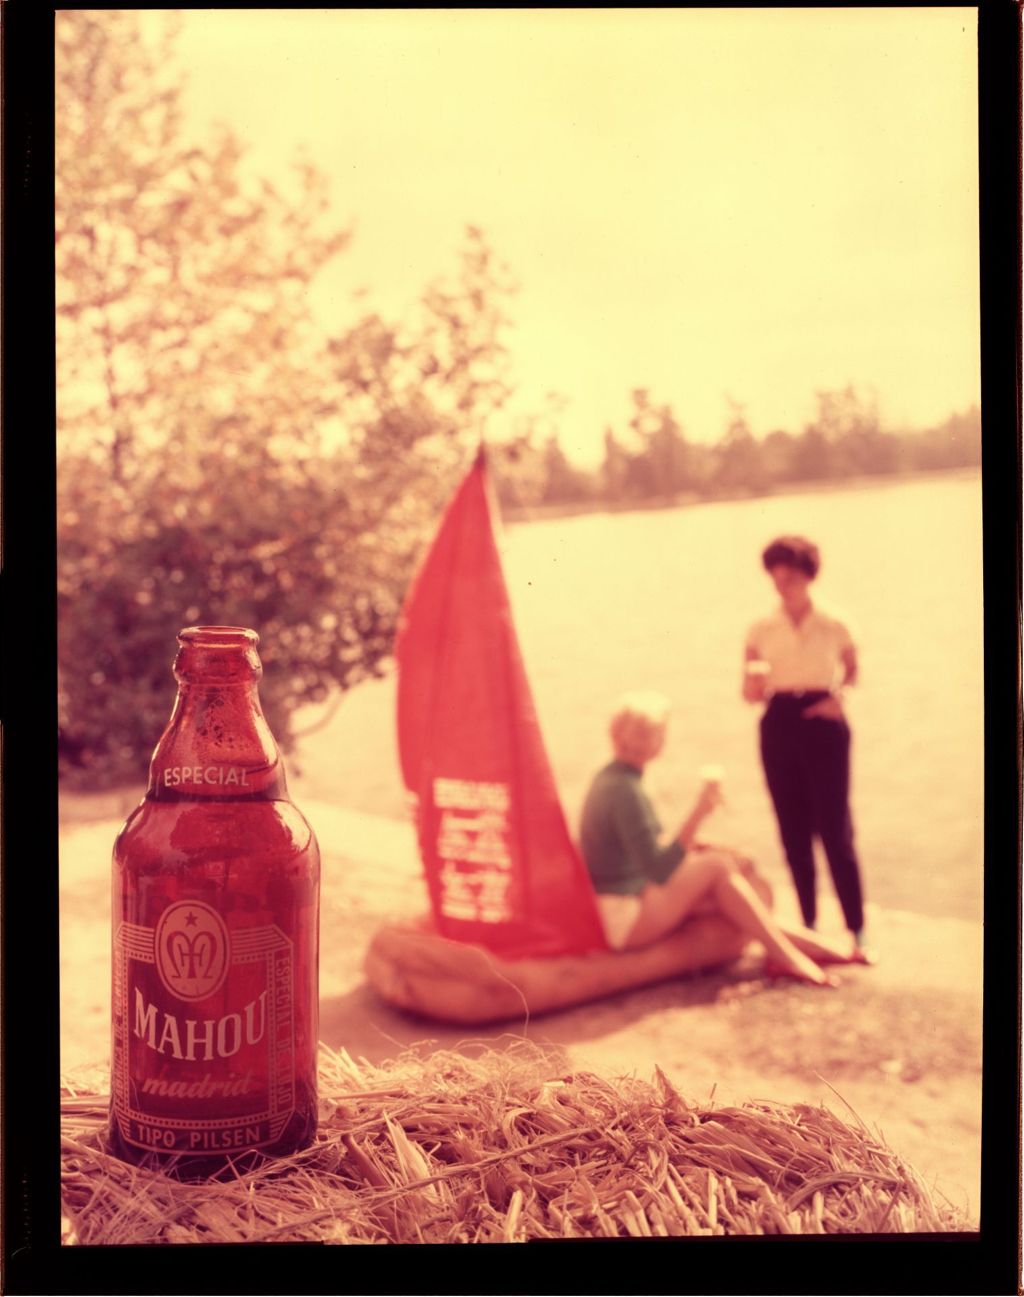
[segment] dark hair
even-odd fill
[[[769,571],[776,566],[787,566],[797,569],[813,579],[818,573],[820,566],[820,555],[817,546],[806,538],[798,536],[783,536],[775,539],[763,550],[762,559],[764,568]]]

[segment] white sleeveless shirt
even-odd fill
[[[853,647],[853,639],[845,621],[813,606],[797,626],[782,608],[754,623],[747,634],[746,648],[768,663],[770,670],[766,680],[767,692],[818,690],[831,690],[840,679],[839,670],[843,651]]]

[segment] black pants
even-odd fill
[[[816,884],[813,844],[816,835],[822,843],[848,930],[858,932],[863,926],[863,897],[849,804],[850,730],[845,720],[803,717],[804,709],[827,694],[815,692],[798,695],[776,694],[770,701],[760,722],[761,755],[785,853],[794,882],[805,925],[812,928],[816,919]]]

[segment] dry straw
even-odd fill
[[[587,1072],[552,1077],[552,1057],[536,1046],[517,1039],[506,1050],[472,1042],[455,1051],[412,1050],[379,1067],[321,1046],[319,1134],[311,1149],[231,1179],[193,1184],[127,1165],[105,1152],[106,1074],[81,1074],[62,1089],[62,1163],[64,1243],[101,1244],[304,1241],[343,1243],[521,1241],[538,1238],[954,1231],[969,1227],[952,1205],[936,1202],[916,1173],[862,1124],[850,1125],[823,1107],[752,1102],[740,1107],[700,1106],[683,1099],[659,1068],[652,1084],[630,1076],[612,1081]]]

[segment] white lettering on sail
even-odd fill
[[[437,829],[436,850],[441,863],[439,878],[441,886],[440,910],[447,917],[469,921],[491,923],[506,922],[514,918],[511,900],[511,874],[513,863],[509,824],[510,790],[506,784],[439,778],[433,781],[434,804],[440,813]]]
[[[502,783],[445,778],[435,778],[433,782],[434,803],[440,808],[487,809],[507,811],[510,804],[510,792],[508,786]]]
[[[438,851],[440,855],[459,859],[469,863],[493,866],[499,869],[511,869],[512,862],[508,839],[508,820],[504,812],[484,812],[473,815],[457,815],[449,810],[442,814],[438,834]]]

